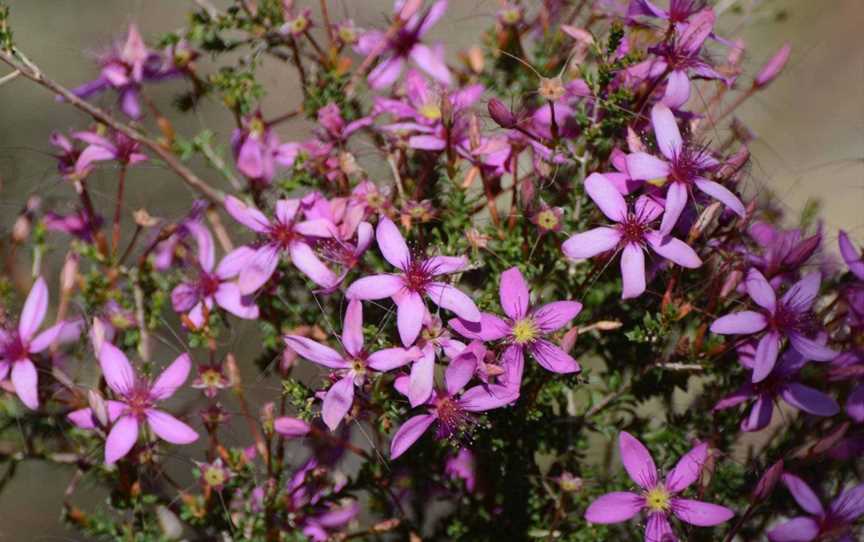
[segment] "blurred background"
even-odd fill
[[[753,191],[772,190],[794,218],[812,197],[822,201],[827,247],[834,251],[837,228],[846,228],[859,245],[864,244],[864,36],[864,0],[744,0],[741,4],[772,16],[730,17],[720,33],[727,37],[743,37],[749,46],[745,65],[752,74],[787,40],[792,44],[792,58],[782,77],[740,109],[740,117],[759,138],[751,145],[753,163],[749,185]],[[70,88],[94,78],[97,72],[91,57],[103,47],[124,35],[129,22],[137,22],[145,38],[183,26],[188,9],[195,7],[192,0],[9,0],[16,44],[51,77]],[[40,195],[44,208],[62,211],[72,189],[58,178],[48,142],[50,131],[83,129],[90,120],[68,106],[56,103],[46,91],[20,78],[0,87],[0,232],[6,233],[30,194]],[[59,523],[63,494],[73,470],[33,462],[22,464],[16,476],[0,495],[0,541],[85,540]],[[132,168],[127,183],[127,210],[144,208],[167,219],[186,213],[192,194],[170,173],[157,166]],[[459,48],[480,44],[481,32],[494,22],[498,0],[452,0],[450,10],[428,38],[445,42],[452,57]],[[262,72],[262,82],[270,91],[263,109],[270,118],[293,109],[301,102],[292,69],[274,63]],[[172,118],[179,133],[191,136],[206,127],[214,132],[218,141],[227,143],[233,121],[216,103],[204,103],[195,113]],[[390,0],[330,0],[332,19],[351,17],[360,28],[381,25],[390,13]],[[108,167],[95,172],[93,193],[97,209],[106,213],[113,204],[114,172]],[[176,82],[151,86],[152,96],[164,112],[182,84]],[[242,354],[244,343],[254,352],[254,330],[239,327],[233,334],[234,349]],[[304,137],[309,124],[302,120],[281,126],[283,141]],[[202,164],[193,164],[200,175],[221,183],[225,180]],[[93,503],[105,497],[83,485],[78,493]],[[259,389],[278,389],[278,383],[254,380]],[[109,106],[114,97],[106,95],[101,102]],[[55,262],[64,255],[52,254]],[[0,77],[9,72],[2,66]],[[310,3],[317,14],[317,2]]]

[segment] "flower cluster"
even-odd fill
[[[447,1],[398,0],[384,26],[361,30],[351,19],[333,20],[332,2],[236,1],[226,11],[202,1],[186,25],[152,48],[133,24],[123,44],[100,56],[98,78],[71,92],[46,77],[5,37],[7,11],[0,10],[0,59],[92,117],[86,129],[50,135],[59,174],[73,204],[32,198],[13,224],[0,291],[0,426],[22,428],[0,461],[56,460],[79,468],[65,494],[71,500],[81,478],[109,487],[111,511],[85,511],[66,501],[68,523],[99,539],[173,540],[190,531],[201,540],[621,540],[643,535],[648,542],[727,539],[855,541],[864,507],[860,460],[864,444],[864,258],[849,234],[831,234],[811,215],[795,226],[745,186],[748,138],[741,129],[718,145],[708,137],[748,98],[765,90],[790,58],[783,46],[748,83],[743,68],[744,42],[723,36],[714,9],[700,1],[503,2],[480,46],[453,57],[429,35],[447,16]],[[199,196],[180,217],[166,218],[161,208],[128,210],[126,175],[146,162],[164,165]],[[149,88],[169,77],[186,90],[174,103],[184,110],[219,96],[233,125],[224,156],[211,131],[181,136]],[[262,56],[295,73],[304,103],[265,115],[266,69]],[[117,172],[113,215],[93,205],[91,184],[97,172]],[[315,124],[306,137],[291,141],[280,127],[302,117]],[[59,276],[58,312],[45,329],[51,276]],[[89,97],[115,91],[120,104],[103,110]],[[626,476],[607,464],[615,437]],[[67,253],[60,270],[44,256],[49,249]],[[807,516],[774,487],[780,479]],[[216,67],[195,61],[206,50]],[[153,360],[175,359],[161,371]],[[836,496],[824,506],[817,493]]]

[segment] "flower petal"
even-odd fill
[[[559,347],[544,339],[538,339],[529,346],[529,350],[537,362],[546,369],[552,372],[563,374],[575,373],[581,371],[581,367],[577,361]]]
[[[815,361],[829,361],[837,357],[838,353],[824,345],[799,333],[793,332],[788,334],[789,342],[796,351],[806,358]]]
[[[38,334],[30,342],[28,346],[29,353],[33,354],[38,353],[43,351],[56,342],[60,342],[64,337],[64,331],[69,331],[69,327],[77,325],[72,322],[59,322]]]
[[[349,375],[334,383],[327,392],[323,401],[322,413],[322,417],[325,423],[331,431],[335,431],[350,409],[353,403],[354,393],[354,377]]]
[[[786,402],[799,409],[816,416],[833,416],[839,413],[839,406],[834,398],[822,392],[807,386],[794,382],[790,382],[783,387],[781,395]]]
[[[214,295],[215,300],[218,305],[230,313],[240,318],[247,319],[257,319],[259,316],[259,308],[249,296],[243,296],[240,291],[239,285],[233,282],[224,282],[219,287]]]
[[[668,75],[667,84],[661,104],[672,108],[679,109],[689,101],[691,90],[691,84],[688,76],[686,72],[682,70],[674,70]]]
[[[25,342],[32,338],[41,325],[47,312],[49,296],[47,286],[43,278],[39,276],[33,285],[25,301],[20,317],[18,328],[19,335]]]
[[[860,423],[864,421],[864,383],[862,383],[849,394],[845,407],[845,410],[849,417]]]
[[[355,299],[350,299],[347,307],[343,324],[342,341],[343,346],[346,352],[354,356],[358,356],[363,349],[364,342],[363,331],[363,322],[362,301]]]
[[[781,300],[784,305],[791,307],[798,311],[805,311],[810,308],[818,295],[821,283],[821,272],[815,271],[805,276],[800,280],[791,286],[783,296]]]
[[[452,77],[443,58],[425,44],[418,43],[411,49],[410,56],[418,66],[439,82],[448,86],[452,84]]]
[[[754,360],[754,368],[752,376],[752,382],[756,383],[765,379],[772,371],[775,367],[779,352],[780,342],[780,336],[777,332],[771,331],[760,339],[757,347]]]
[[[672,160],[681,154],[683,142],[675,117],[670,108],[662,103],[657,103],[652,109],[651,115],[652,125],[657,143],[658,147],[667,159]],[[689,95],[689,79],[686,83]],[[670,86],[672,77],[670,76]],[[686,73],[684,77],[686,81]],[[680,72],[673,72],[675,74]]]
[[[689,499],[673,498],[671,502],[671,506],[673,514],[683,521],[692,525],[701,526],[713,526],[727,521],[734,516],[734,512],[728,508],[718,505]]]
[[[293,417],[284,416],[274,419],[274,430],[281,435],[288,438],[297,438],[305,436],[311,431],[311,427],[307,422]]]
[[[376,229],[376,237],[379,248],[383,256],[390,264],[399,269],[405,271],[411,261],[411,255],[405,240],[398,228],[389,218],[382,217]]]
[[[534,310],[531,314],[532,318],[542,333],[550,333],[562,328],[578,315],[582,308],[582,304],[575,301],[558,301],[545,304]]]
[[[782,477],[782,481],[801,508],[813,515],[819,516],[824,515],[825,511],[819,498],[805,481],[790,473],[784,473]]]
[[[743,432],[751,432],[761,430],[770,423],[773,412],[773,405],[771,396],[760,395],[751,408],[749,416],[742,421],[741,428]]]
[[[629,243],[624,248],[622,252],[620,265],[622,276],[622,299],[628,299],[637,297],[645,291],[646,285],[644,254],[642,248],[638,245],[634,243]]]
[[[268,244],[259,248],[252,259],[245,268],[242,269],[239,275],[238,283],[242,295],[248,295],[253,293],[264,285],[273,275],[278,265],[280,252],[278,247],[272,244]]]
[[[247,246],[239,246],[224,256],[216,268],[216,275],[221,279],[226,280],[236,277],[254,256],[255,250]]]
[[[673,182],[669,184],[666,195],[665,209],[659,231],[665,236],[671,233],[678,221],[687,203],[689,197],[687,185],[682,182]]]
[[[265,233],[269,225],[269,221],[264,214],[257,209],[247,205],[243,202],[235,197],[230,195],[226,196],[224,204],[226,212],[230,215],[238,222],[258,233]]]
[[[491,410],[505,406],[517,400],[519,395],[518,390],[500,385],[479,385],[466,390],[459,399],[459,404],[462,409],[471,412],[479,412]]]
[[[397,347],[387,348],[375,352],[369,355],[367,359],[367,363],[373,370],[384,372],[392,370],[403,366],[419,358],[419,349],[416,348],[408,349]]]
[[[634,493],[626,492],[613,492],[601,496],[593,501],[586,510],[585,515],[586,521],[597,524],[603,524],[616,523],[626,521],[634,517],[645,505],[645,501],[643,497]]]
[[[315,283],[323,288],[331,288],[335,286],[338,281],[337,275],[328,268],[318,257],[309,245],[304,242],[292,242],[289,247],[289,251],[292,263],[305,275]]]
[[[160,438],[172,444],[188,444],[198,439],[198,435],[196,431],[186,424],[173,416],[163,411],[155,409],[149,409],[146,413],[147,422],[152,431]]]
[[[864,258],[860,252],[855,247],[844,230],[840,230],[838,238],[839,248],[842,256],[850,271],[861,280],[864,280]]]
[[[692,269],[700,267],[703,263],[692,247],[677,238],[671,237],[662,237],[660,233],[652,231],[646,234],[646,239],[654,251],[665,258],[683,267]]]
[[[301,357],[310,361],[329,368],[337,369],[348,368],[349,364],[344,359],[342,355],[333,349],[306,337],[295,335],[288,335],[284,337],[286,345],[297,353]]]
[[[830,512],[834,517],[851,524],[864,514],[864,484],[859,484],[846,490],[830,504]]]
[[[626,217],[628,209],[625,200],[621,194],[610,181],[598,173],[592,173],[585,181],[584,185],[587,193],[604,214],[611,220],[618,222],[622,222]]]
[[[562,250],[566,256],[572,259],[577,260],[587,259],[615,248],[622,238],[621,234],[617,229],[608,227],[600,227],[573,235],[563,243]]]
[[[503,272],[500,277],[499,295],[501,305],[506,315],[515,320],[523,318],[527,313],[530,300],[530,291],[527,283],[518,267],[511,267]]]
[[[494,341],[506,337],[511,331],[511,326],[498,316],[488,313],[481,313],[481,318],[479,323],[475,322],[469,322],[456,318],[449,320],[449,324],[451,328],[464,337],[477,340],[486,341]]]
[[[352,299],[367,300],[380,299],[394,296],[403,287],[403,280],[399,276],[390,274],[380,274],[360,278],[353,282],[347,289],[345,294],[347,298]]]
[[[428,413],[410,418],[398,429],[391,442],[390,453],[391,460],[396,459],[415,443],[429,427],[436,418]]]
[[[456,314],[460,319],[470,322],[481,322],[481,314],[474,302],[469,296],[453,286],[445,283],[437,282],[432,282],[427,285],[426,290],[427,296],[438,306],[449,310]]]
[[[11,376],[11,381],[15,388],[15,391],[20,400],[29,408],[33,410],[39,408],[38,387],[38,374],[35,366],[30,359],[26,359],[16,361],[12,363]]]
[[[406,348],[412,346],[416,340],[422,327],[423,320],[426,314],[426,307],[421,297],[417,292],[409,291],[406,295],[400,298],[397,308],[397,326],[402,343]]]
[[[658,479],[657,469],[649,452],[641,442],[628,433],[622,431],[619,436],[619,446],[622,463],[631,479],[644,489],[648,490],[656,486]]]
[[[470,263],[466,257],[437,256],[433,256],[426,261],[426,266],[430,273],[435,276],[454,273],[462,270]]]
[[[773,314],[776,309],[776,295],[774,289],[761,272],[752,267],[748,272],[745,282],[745,286],[749,295],[760,307],[764,308]]]
[[[191,367],[191,357],[185,353],[177,357],[174,362],[165,369],[159,376],[153,384],[150,391],[151,396],[155,399],[162,400],[172,396],[176,391],[186,380]]]
[[[728,208],[740,216],[744,216],[746,212],[743,204],[739,198],[731,191],[721,184],[702,178],[695,179],[695,185],[703,192],[722,202]]]
[[[426,402],[432,395],[434,384],[435,356],[435,350],[433,346],[432,348],[425,349],[423,356],[412,365],[409,379],[408,396],[411,407],[415,407]]]
[[[137,418],[128,415],[119,417],[112,427],[107,437],[105,445],[105,464],[112,464],[126,455],[130,451],[137,441],[139,428]]]
[[[756,333],[763,330],[767,325],[767,320],[763,314],[755,311],[742,311],[725,315],[719,318],[712,323],[710,329],[712,333],[721,334],[749,334]]]
[[[708,447],[707,443],[703,443],[696,446],[683,456],[679,460],[674,468],[666,477],[666,487],[670,492],[679,493],[688,487],[700,477],[703,467],[708,455]]]
[[[122,396],[129,394],[134,389],[136,377],[133,369],[124,353],[110,343],[104,341],[98,355],[101,369],[108,385],[113,391]]]
[[[626,159],[627,171],[634,180],[647,180],[664,179],[670,174],[670,165],[665,161],[644,152],[637,152],[627,155]]]
[[[819,534],[820,528],[816,520],[810,517],[804,516],[799,516],[783,523],[767,532],[768,539],[772,542],[810,542],[815,540]]]

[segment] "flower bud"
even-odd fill
[[[402,21],[406,21],[416,14],[422,6],[422,0],[407,0],[403,4],[398,16]]]
[[[754,87],[759,88],[763,88],[773,81],[783,69],[787,63],[791,52],[791,46],[786,42],[763,67],[758,74],[754,81]]]
[[[93,415],[102,427],[107,427],[109,419],[107,405],[103,398],[99,392],[91,389],[92,390],[88,390],[88,403]]]
[[[506,105],[500,100],[496,98],[492,98],[488,103],[488,111],[493,121],[500,126],[508,129],[516,127],[516,117]]]
[[[766,499],[771,495],[783,472],[784,463],[782,459],[775,463],[765,471],[755,487],[751,496],[751,500],[755,502]]]
[[[70,293],[74,289],[79,263],[79,255],[71,251],[67,253],[61,272],[60,280],[61,284],[61,291],[66,294]]]
[[[290,438],[297,438],[306,436],[311,430],[310,425],[304,421],[293,417],[284,416],[277,418],[274,422],[274,427],[276,432],[285,437]]]

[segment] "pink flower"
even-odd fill
[[[746,310],[725,315],[714,321],[710,328],[713,333],[749,335],[767,330],[760,340],[756,349],[752,379],[754,383],[764,380],[774,368],[780,349],[781,338],[785,336],[793,348],[806,358],[816,361],[829,361],[838,355],[835,351],[809,337],[818,331],[811,313],[811,308],[819,292],[821,280],[820,272],[810,273],[789,288],[778,301],[774,288],[758,270],[752,268],[748,273],[745,285],[750,298],[760,307],[759,311]]]
[[[403,366],[418,358],[420,353],[417,349],[387,348],[370,354],[364,349],[362,303],[358,300],[351,300],[348,305],[343,326],[342,342],[344,355],[327,346],[302,336],[290,335],[285,337],[286,344],[300,356],[320,365],[334,370],[340,378],[327,392],[324,399],[322,411],[323,420],[332,431],[336,429],[353,404],[355,386],[360,386],[364,383],[369,370],[384,372]]]
[[[451,327],[461,335],[473,339],[487,341],[506,339],[507,345],[502,356],[502,364],[513,376],[513,381],[507,383],[518,390],[524,365],[524,357],[527,352],[544,368],[555,373],[573,373],[581,370],[579,363],[563,350],[545,337],[567,325],[582,309],[582,304],[575,301],[558,301],[531,308],[531,297],[528,285],[518,268],[514,267],[502,272],[499,291],[501,305],[506,315],[504,319],[490,313],[483,313],[479,324],[466,323],[456,319],[450,321]]]
[[[586,259],[613,249],[621,251],[621,269],[623,281],[622,298],[627,299],[637,297],[645,291],[646,285],[644,250],[646,245],[663,257],[686,268],[698,268],[702,263],[695,251],[679,239],[665,236],[649,227],[664,210],[647,196],[640,196],[635,202],[635,212],[630,211],[621,193],[602,175],[594,173],[585,182],[586,192],[608,218],[617,223],[614,227],[601,227],[571,236],[561,247],[565,255],[575,260]]]
[[[474,424],[472,413],[486,411],[503,407],[515,401],[518,397],[518,390],[499,385],[478,385],[462,391],[474,373],[474,366],[467,364],[451,364],[445,373],[445,389],[437,391],[426,403],[427,412],[410,418],[398,429],[391,442],[391,459],[395,459],[401,455],[417,441],[433,423],[437,422],[437,435],[438,439],[449,438],[471,430]],[[399,377],[395,384],[397,390],[405,396],[408,392],[408,377]]]
[[[864,484],[859,484],[846,490],[833,500],[827,510],[812,489],[800,477],[787,473],[782,476],[783,482],[801,508],[807,512],[809,516],[797,516],[767,532],[770,542],[808,542],[818,540],[836,540],[840,542],[853,542],[856,538],[853,531],[854,522],[864,514]]]
[[[650,454],[643,444],[628,433],[620,432],[619,443],[622,463],[631,479],[643,490],[639,493],[627,492],[609,493],[598,498],[586,510],[585,517],[588,522],[602,524],[616,523],[629,520],[643,510],[647,510],[648,518],[645,530],[645,542],[677,542],[668,519],[670,514],[687,523],[698,526],[713,526],[727,521],[735,514],[732,510],[719,505],[678,497],[680,493],[699,479],[708,454],[708,445],[704,443],[697,445],[680,459],[673,470],[661,481],[656,467]]]
[[[665,211],[660,229],[661,234],[668,235],[676,224],[691,195],[693,187],[722,202],[741,217],[745,214],[744,205],[736,195],[722,185],[705,177],[720,164],[706,150],[684,142],[673,114],[667,105],[657,104],[652,108],[652,123],[658,146],[666,160],[661,159],[643,152],[636,152],[627,156],[627,169],[633,179],[649,181],[653,184],[667,185]]]
[[[119,400],[107,400],[108,420],[112,423],[105,444],[105,464],[112,464],[128,454],[137,441],[141,424],[145,422],[157,437],[174,444],[188,444],[197,440],[198,434],[190,427],[171,415],[154,407],[157,403],[172,396],[185,381],[191,367],[191,360],[188,354],[182,354],[151,383],[143,380],[136,374],[124,353],[110,343],[104,342],[98,355],[103,375],[108,386],[115,394]],[[90,407],[70,412],[67,417],[77,426],[86,429],[96,428],[96,419]]]
[[[444,60],[444,52],[442,47],[430,47],[420,42],[428,31],[444,14],[447,8],[447,0],[437,0],[427,11],[412,14],[394,37],[388,39],[386,33],[376,30],[370,30],[361,35],[355,48],[359,53],[368,55],[378,51],[382,51],[378,65],[369,73],[368,80],[372,89],[381,90],[391,86],[401,74],[409,58],[422,69],[442,84],[448,85],[452,84],[452,76]],[[394,12],[401,12],[405,1],[395,0]]]
[[[238,170],[251,181],[265,185],[269,185],[275,175],[277,165],[289,167],[293,164],[297,153],[297,146],[291,143],[281,144],[277,135],[263,119],[259,111],[253,115],[242,119],[242,127],[235,130],[231,137],[231,144]]]
[[[391,297],[397,305],[397,325],[403,345],[407,347],[413,345],[419,334],[427,311],[423,296],[427,297],[440,307],[450,310],[465,321],[477,323],[482,316],[471,298],[451,285],[435,280],[436,276],[462,271],[467,265],[467,257],[434,256],[427,259],[413,258],[405,241],[394,222],[382,216],[376,230],[376,237],[380,250],[388,262],[402,272],[398,274],[380,274],[361,278],[350,285],[345,294],[350,299],[370,300]]]
[[[274,220],[270,220],[256,208],[247,205],[233,196],[228,196],[225,201],[225,209],[235,220],[259,234],[263,239],[251,258],[240,271],[239,278],[240,294],[247,295],[253,293],[267,282],[276,270],[282,252],[288,252],[294,265],[315,283],[325,288],[331,287],[337,280],[335,274],[326,267],[315,254],[306,238],[332,238],[336,227],[329,220],[317,219],[298,222],[298,213],[301,201],[297,199],[284,199],[277,201]]]
[[[6,330],[0,329],[0,379],[5,379],[11,370],[11,380],[17,395],[28,408],[35,409],[39,408],[38,387],[38,375],[35,365],[31,359],[31,355],[44,351],[61,337],[66,322],[60,322],[36,335],[45,318],[49,301],[49,293],[45,282],[40,276],[31,288],[22,310],[17,329]]]
[[[171,293],[171,299],[174,310],[178,312],[188,312],[188,319],[199,329],[206,321],[206,317],[216,304],[239,318],[248,319],[257,319],[259,314],[258,306],[242,295],[235,279],[245,265],[254,257],[255,251],[248,247],[241,246],[226,255],[214,271],[214,252],[213,239],[208,229],[196,221],[187,225],[198,243],[198,275],[195,280],[179,283]]]

